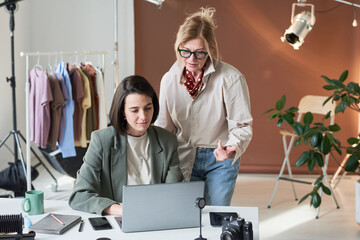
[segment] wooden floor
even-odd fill
[[[332,196],[323,195],[319,219],[315,219],[316,214],[316,210],[309,205],[309,200],[307,200],[300,205],[295,201],[290,182],[284,181],[280,181],[276,194],[272,203],[271,208],[267,207],[275,185],[276,175],[252,174],[239,174],[232,202],[234,206],[254,206],[259,208],[259,231],[261,240],[297,240],[312,239],[317,240],[326,239],[347,240],[360,239],[360,228],[355,219],[355,182],[358,176],[345,176],[337,186],[334,191],[340,208],[337,210]],[[49,175],[39,167],[40,175],[34,182],[35,188],[44,190],[46,199],[68,199],[73,183],[73,178],[58,174],[54,171],[59,184],[57,192],[53,192],[51,186],[53,182]],[[299,200],[312,189],[312,185],[300,184],[295,185]],[[307,181],[308,180],[313,181],[316,176],[295,176],[296,178]]]

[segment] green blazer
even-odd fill
[[[77,174],[76,182],[72,193],[69,200],[69,205],[74,209],[91,213],[102,214],[104,209],[115,203],[122,203],[122,192],[123,186],[127,184],[127,135],[118,135],[113,127],[109,127],[104,129],[92,132],[90,144],[84,158],[84,162]],[[177,151],[178,145],[175,135],[162,128],[154,126],[150,126],[147,131],[149,138],[150,159],[151,165],[151,184],[179,182],[183,180],[183,176],[179,168],[179,160]]]

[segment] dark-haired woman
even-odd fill
[[[183,177],[178,165],[179,161],[177,150],[178,145],[175,135],[161,128],[150,125],[157,119],[159,108],[158,99],[154,90],[145,78],[134,75],[126,78],[119,85],[114,96],[109,114],[111,126],[107,128],[93,132],[88,150],[84,158],[84,162],[77,175],[77,179],[72,193],[69,200],[69,205],[74,209],[87,212],[101,214],[122,215],[122,206],[118,203],[122,203],[122,186],[128,185],[182,182]]]

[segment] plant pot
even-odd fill
[[[356,220],[359,225],[360,223],[360,179],[356,181],[356,185],[355,198],[356,209],[355,214]]]

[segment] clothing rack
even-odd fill
[[[61,56],[59,57],[68,56],[81,56],[94,55],[98,55],[102,57],[102,66],[103,72],[105,69],[105,55],[109,53],[108,51],[84,51],[64,52],[60,51],[58,52],[20,52],[20,56],[25,57],[26,59],[26,85],[25,83],[26,99],[26,156],[27,172],[26,176],[27,182],[27,190],[30,191],[31,189],[31,159],[30,150],[31,152],[30,145],[30,129],[29,124],[30,126],[29,111],[29,94],[30,90],[29,81],[29,57],[52,56]],[[55,182],[57,181],[48,169],[47,169],[50,175],[54,178]]]

